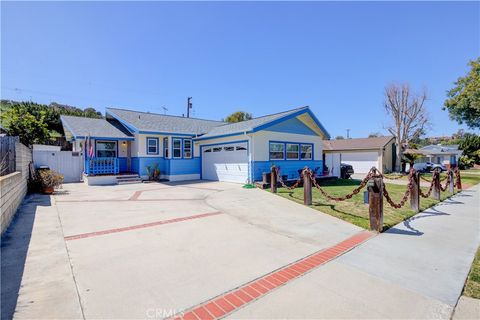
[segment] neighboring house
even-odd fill
[[[395,140],[393,136],[385,136],[381,137],[363,138],[334,140],[328,141],[324,141],[324,154],[325,163],[328,168],[330,175],[340,176],[340,164],[344,163],[352,165],[355,173],[367,173],[374,166],[382,172],[389,172],[394,170],[396,154]]]
[[[459,145],[447,145],[449,146],[441,145],[428,145],[418,150],[418,153],[423,154],[423,156],[415,161],[416,163],[425,162],[430,162],[438,164],[442,164],[448,168],[451,166],[457,166],[459,157],[462,155],[463,151],[459,149]]]
[[[272,164],[279,166],[282,173],[293,179],[298,177],[298,170],[306,166],[313,168],[322,168],[323,139],[329,139],[329,134],[307,106],[242,122],[229,124],[224,122],[158,114],[111,108],[106,109],[106,119],[96,119],[66,116],[61,117],[67,140],[72,141],[74,151],[81,152],[85,160],[85,176],[108,175],[131,172],[137,173],[143,178],[147,178],[147,166],[158,166],[162,178],[174,181],[200,179],[245,183],[261,180],[263,172],[269,172]]]

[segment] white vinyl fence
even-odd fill
[[[36,168],[38,168],[41,166],[47,166],[51,169],[56,171],[63,175],[64,175],[64,182],[77,182],[81,181],[82,174],[83,170],[83,166],[82,157],[78,152],[66,151],[55,151],[37,150],[33,150],[33,161]]]

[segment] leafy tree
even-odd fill
[[[447,109],[451,119],[455,120],[461,124],[466,123],[471,128],[480,128],[480,58],[469,62],[471,69],[465,77],[461,77],[454,83],[455,87],[448,91],[447,94],[448,99],[445,101],[443,110]]]
[[[480,164],[480,136],[470,133],[465,133],[463,138],[459,144],[459,150],[463,150],[463,154],[460,158],[459,165],[466,166],[470,166],[474,164]]]
[[[44,144],[50,137],[48,127],[45,122],[46,112],[41,112],[36,115],[32,115],[31,113],[25,112],[25,109],[20,106],[15,106],[8,110],[5,115],[9,119],[7,127],[9,135],[19,136],[21,142],[25,145],[30,146],[33,144]]]
[[[221,120],[230,123],[235,123],[243,121],[250,120],[253,118],[252,114],[247,112],[241,111],[237,111],[228,116],[224,119]]]
[[[336,140],[344,140],[345,138],[343,136],[339,135],[340,136],[336,136],[335,139]]]

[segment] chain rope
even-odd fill
[[[397,209],[398,209],[405,205],[406,201],[407,201],[412,189],[413,189],[413,178],[415,173],[415,169],[411,169],[409,174],[408,177],[408,183],[407,188],[400,202],[399,203],[395,203],[393,199],[390,196],[387,190],[386,185],[387,184],[383,183],[383,194],[389,204],[393,207]]]
[[[323,196],[330,200],[335,201],[343,201],[349,199],[350,199],[355,195],[359,193],[366,185],[368,181],[369,180],[373,177],[376,176],[377,169],[376,168],[372,168],[367,175],[361,182],[359,186],[352,191],[351,193],[346,195],[342,197],[336,197],[329,194],[318,184],[313,173],[310,169],[306,168],[307,169],[303,170],[307,172],[303,174],[308,174],[310,177],[314,186],[318,189]]]
[[[434,171],[433,175],[432,179],[433,178],[430,182],[430,186],[428,192],[426,194],[424,193],[423,192],[421,188],[420,187],[420,192],[419,192],[421,197],[426,198],[430,197],[431,193],[432,193],[435,182],[436,175],[439,175],[439,173],[438,171]]]
[[[275,167],[275,169],[274,170],[277,176],[277,183],[278,181],[281,185],[283,187],[290,191],[298,187],[300,183],[303,179],[303,170],[302,173],[300,176],[292,186],[287,186],[281,177],[279,168]]]

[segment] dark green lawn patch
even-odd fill
[[[469,274],[467,280],[464,291],[464,295],[468,296],[469,297],[480,299],[480,248],[478,249]]]
[[[369,229],[369,221],[368,204],[364,204],[363,199],[363,193],[366,189],[365,187],[360,193],[347,200],[339,202],[330,201],[323,197],[317,189],[313,188],[312,194],[313,200],[312,208],[331,215],[366,229]],[[416,214],[412,209],[411,211],[408,200],[405,206],[399,209],[393,209],[384,199],[384,230],[385,230]],[[327,183],[323,186],[326,192],[334,196],[343,196],[350,193],[361,182],[357,180],[351,180],[339,179]],[[291,191],[284,188],[278,188],[278,195],[296,202],[303,204],[303,188],[298,188]],[[407,187],[402,185],[387,184],[387,189],[390,195],[395,202],[400,201]],[[431,198],[421,198],[421,210],[425,210],[439,202]],[[451,195],[447,192],[442,192],[441,195],[442,201]],[[423,192],[427,192],[427,188],[422,187]]]

